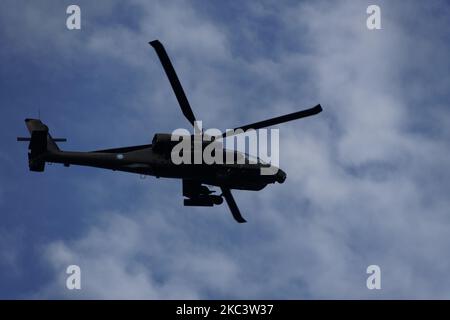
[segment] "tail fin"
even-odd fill
[[[38,119],[25,119],[26,125],[32,137],[28,138],[18,137],[17,140],[20,141],[29,141],[29,150],[28,154],[30,171],[36,171],[40,172],[44,171],[45,165],[45,155],[49,152],[60,151],[55,141],[67,141],[64,139],[53,139],[49,133],[49,128]]]

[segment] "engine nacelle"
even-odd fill
[[[179,143],[180,140],[176,141],[172,141],[171,139],[172,135],[170,134],[163,133],[159,133],[154,135],[152,142],[152,147],[155,152],[162,153],[167,153],[171,151],[175,145]]]

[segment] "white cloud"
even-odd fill
[[[92,229],[82,238],[70,243],[55,242],[45,249],[45,255],[58,276],[56,281],[42,291],[39,296],[61,296],[67,298],[134,298],[149,299],[164,298],[168,299],[179,298],[199,298],[212,288],[217,291],[229,293],[238,273],[238,266],[225,254],[204,246],[193,247],[188,231],[183,231],[182,223],[171,225],[161,214],[168,214],[167,210],[163,212],[154,212],[150,215],[146,212],[133,213],[133,218],[127,218],[122,214],[110,212],[102,214],[104,221]],[[65,269],[72,264],[80,265],[82,274],[82,291],[76,292],[65,289]]]

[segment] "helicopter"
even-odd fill
[[[250,160],[248,155],[243,152],[225,150],[225,154],[232,153],[234,159],[240,158],[244,161],[231,163],[227,162],[210,164],[202,163],[186,163],[176,164],[172,161],[171,152],[181,137],[174,138],[173,134],[163,133],[155,133],[151,144],[129,146],[85,152],[71,151],[62,151],[56,142],[66,142],[66,138],[54,138],[50,135],[48,126],[39,119],[28,118],[24,120],[31,137],[18,137],[17,141],[29,142],[28,153],[29,170],[35,172],[44,172],[46,163],[60,163],[67,167],[72,165],[87,166],[120,171],[161,178],[173,178],[182,180],[182,192],[184,199],[184,206],[205,206],[209,207],[222,204],[224,199],[227,203],[233,217],[238,223],[246,223],[230,190],[247,190],[258,191],[273,183],[283,183],[286,179],[286,173],[277,167],[273,174],[265,175],[261,174],[261,169],[272,166],[258,158],[254,161],[245,161]],[[197,119],[194,114],[170,59],[162,43],[158,40],[154,40],[148,43],[154,48],[171,86],[184,116],[193,127],[198,130]],[[211,143],[216,143],[221,139],[244,132],[249,129],[255,130],[318,114],[323,110],[319,103],[314,107],[285,115],[241,126],[226,132],[220,136],[215,136],[208,140],[202,140],[202,148],[206,148]],[[219,187],[222,194],[216,194],[210,187]]]

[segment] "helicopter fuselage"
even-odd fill
[[[151,144],[146,145],[88,152],[60,151],[49,151],[41,155],[37,161],[43,161],[53,163],[60,163],[66,166],[75,165],[87,166],[133,173],[150,176],[191,180],[214,186],[224,186],[231,189],[250,190],[261,190],[268,184],[277,182],[283,183],[286,178],[286,174],[280,169],[276,170],[273,175],[261,175],[261,168],[271,166],[264,163],[245,163],[241,164],[237,163],[229,164],[225,163],[211,164],[207,164],[203,163],[199,164],[190,163],[186,164],[173,164],[169,153],[156,152]]]

